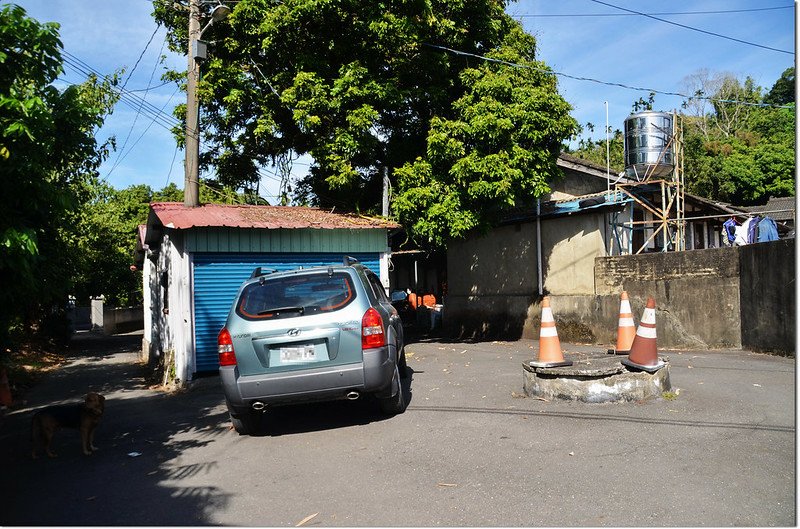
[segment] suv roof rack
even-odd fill
[[[277,272],[277,269],[271,268],[263,268],[260,266],[255,268],[251,274],[250,279],[266,275]]]
[[[360,264],[360,261],[350,256],[345,255],[344,257],[343,255],[343,265],[346,266],[350,266],[354,264]]]

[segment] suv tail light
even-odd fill
[[[223,328],[218,335],[218,353],[220,366],[225,366],[236,365],[236,359],[231,337],[231,336],[227,328]]]
[[[362,319],[362,349],[381,347],[385,345],[385,339],[383,321],[381,316],[375,308],[370,307],[365,313]]]

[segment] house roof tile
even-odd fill
[[[742,208],[749,212],[754,213],[765,214],[777,221],[788,221],[794,219],[796,210],[796,197],[771,197],[765,205]]]

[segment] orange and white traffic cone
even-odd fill
[[[665,363],[659,359],[657,350],[656,341],[655,300],[651,297],[649,297],[639,326],[632,344],[629,356],[621,361],[626,366],[652,373],[663,367]]]
[[[636,335],[636,328],[628,295],[626,291],[622,291],[621,295],[616,344],[616,348],[612,352],[615,354],[629,354],[633,342]]]
[[[552,367],[569,366],[574,363],[570,361],[565,361],[558,336],[555,321],[550,306],[549,297],[545,296],[542,301],[541,312],[541,319],[538,360],[529,362],[532,367]]]
[[[7,376],[6,370],[2,369],[0,372],[0,405],[7,406],[11,406],[13,400],[9,383]]]

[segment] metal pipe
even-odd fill
[[[540,198],[537,198],[536,208],[537,218],[536,228],[537,232],[537,262],[538,284],[539,297],[543,295],[543,283],[542,272],[543,268],[542,263],[542,246],[541,235]]]

